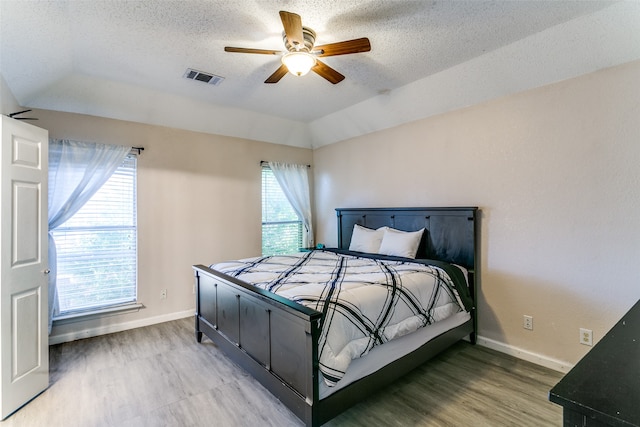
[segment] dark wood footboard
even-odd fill
[[[317,425],[312,405],[318,401],[318,345],[320,312],[311,309],[225,275],[202,265],[195,265],[194,269],[196,280],[196,308],[195,325],[196,339],[200,341],[203,333],[221,348],[223,352],[253,376],[308,425]]]

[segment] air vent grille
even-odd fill
[[[214,74],[188,68],[182,77],[192,80],[200,81],[209,84],[217,86],[224,80],[224,77],[219,76]]]

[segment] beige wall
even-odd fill
[[[207,264],[228,259],[261,254],[261,159],[307,164],[312,162],[312,150],[235,138],[211,135],[101,118],[42,110],[35,110],[32,115],[39,118],[37,125],[49,130],[50,137],[145,147],[138,160],[138,299],[146,308],[136,313],[107,317],[98,320],[72,323],[53,328],[52,340],[81,336],[166,320],[193,312],[195,305],[192,264],[200,263]],[[167,300],[160,300],[160,289],[167,289]]]
[[[640,61],[545,87],[320,148],[314,151],[317,241],[336,244],[336,222],[334,208],[368,206],[478,206],[482,209],[479,331],[485,342],[533,359],[538,357],[560,368],[564,361],[573,365],[589,348],[578,343],[579,327],[592,329],[595,342],[640,298],[640,142]],[[522,320],[525,313],[534,317],[534,331],[523,330]]]

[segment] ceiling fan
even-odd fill
[[[279,11],[284,29],[283,36],[286,52],[275,50],[256,49],[235,47],[225,47],[226,52],[278,55],[283,54],[281,60],[282,64],[272,75],[268,77],[265,83],[276,83],[288,72],[298,76],[304,75],[312,71],[334,84],[341,82],[345,76],[316,58],[371,51],[371,47],[368,38],[362,38],[317,46],[314,46],[316,34],[312,29],[302,26],[301,17],[295,13]]]

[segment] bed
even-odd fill
[[[459,340],[467,338],[474,344],[477,330],[476,289],[478,257],[478,209],[474,207],[446,208],[337,208],[338,247],[316,254],[301,254],[302,259],[327,258],[335,256],[370,258],[367,254],[349,252],[354,228],[363,227],[372,230],[388,227],[408,232],[424,229],[417,249],[416,260],[431,260],[440,268],[453,264],[466,274],[465,301],[460,301],[464,309],[451,316],[368,350],[364,356],[353,360],[337,383],[329,382],[321,369],[319,348],[323,339],[322,312],[204,265],[194,265],[196,292],[195,336],[199,343],[204,335],[213,341],[224,353],[253,376],[308,426],[319,426],[376,391],[438,354]],[[389,261],[404,262],[392,256]]]

